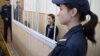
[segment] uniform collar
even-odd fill
[[[70,29],[64,36],[64,38],[59,40],[57,44],[58,45],[65,46],[67,41],[69,40],[72,35],[73,34],[80,31],[83,31],[83,28],[81,24],[78,25]]]
[[[72,35],[72,34],[77,32],[81,30],[83,30],[83,26],[80,24],[78,25],[73,27],[65,34],[64,38],[66,38],[66,36]]]

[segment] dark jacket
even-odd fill
[[[57,41],[57,36],[59,32],[58,27],[56,25],[56,30],[55,27],[51,28],[50,29],[50,25],[47,25],[46,28],[46,36],[50,38],[51,39],[53,39],[54,35],[54,29],[55,29],[55,38]]]
[[[66,33],[64,37],[62,41],[61,39],[57,44],[57,45],[54,49],[50,54],[49,56],[86,56],[87,52],[87,41],[83,33],[83,29],[82,25],[77,25],[79,26],[76,26],[71,29],[67,32],[67,35]]]
[[[4,22],[6,21],[5,18],[8,18],[8,21],[11,22],[11,4],[10,6],[4,5],[3,7],[2,5],[1,12],[1,16]]]

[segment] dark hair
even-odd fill
[[[86,14],[80,10],[76,9],[79,11],[76,13],[80,15],[79,19],[81,22],[86,20],[86,15],[90,15],[90,20],[88,22],[83,25],[84,30],[84,34],[87,38],[88,39],[93,43],[96,43],[95,36],[95,27],[96,27],[98,22],[98,18],[97,15],[90,11],[89,10],[88,14]],[[68,5],[64,4],[66,6],[70,9],[71,9],[75,8],[71,5],[67,4]]]
[[[55,20],[55,15],[53,14],[48,14],[48,16],[49,16],[53,19]]]
[[[48,16],[50,16],[54,21],[55,24],[55,15],[53,14],[48,14]]]
[[[19,1],[16,1],[16,3],[19,3]]]

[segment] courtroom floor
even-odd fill
[[[14,49],[13,44],[12,42],[8,42],[7,45],[8,48],[11,55],[12,56],[18,56],[18,55]]]

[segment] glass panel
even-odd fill
[[[66,31],[67,31],[65,26],[62,26],[59,21],[58,19],[58,15],[57,17],[59,11],[59,7],[57,7],[54,3],[53,5],[52,0],[47,0],[49,1],[45,0],[41,1],[43,0],[21,0],[19,1],[17,0],[13,3],[16,3],[14,5],[14,12],[16,12],[15,10],[17,10],[17,12],[18,13],[14,13],[14,19],[15,19],[20,22],[27,26],[28,27],[46,36],[51,39],[56,40],[56,41],[63,37]],[[17,14],[19,14],[17,16],[19,17],[16,18],[16,14]]]
[[[30,5],[30,0],[28,1],[29,0],[24,0],[24,4],[23,17],[23,23],[25,26],[30,27],[29,18],[30,20],[30,14],[29,16],[31,9],[29,5]]]
[[[38,27],[39,19],[39,7],[40,3],[39,5],[39,0],[34,0],[34,6],[35,4],[34,8],[34,12],[32,13],[34,13],[33,22],[33,29],[36,31],[38,31]]]
[[[57,39],[58,32],[58,28],[56,22],[57,9],[56,5],[51,2],[53,0],[47,0],[49,1],[45,0],[42,0],[45,2],[41,2],[43,1],[41,0],[38,1],[42,3],[38,3],[40,4],[39,7],[39,23],[38,32],[48,37],[49,38],[54,40]]]
[[[14,0],[14,5],[13,3],[14,7],[13,5],[14,17],[14,19],[22,23],[22,6],[21,8],[22,5],[21,4],[22,2],[18,0]]]
[[[39,8],[39,22],[38,26],[39,24],[38,28],[38,32],[44,35],[45,31],[45,27],[46,17],[46,0],[39,0],[39,5],[40,3]]]

